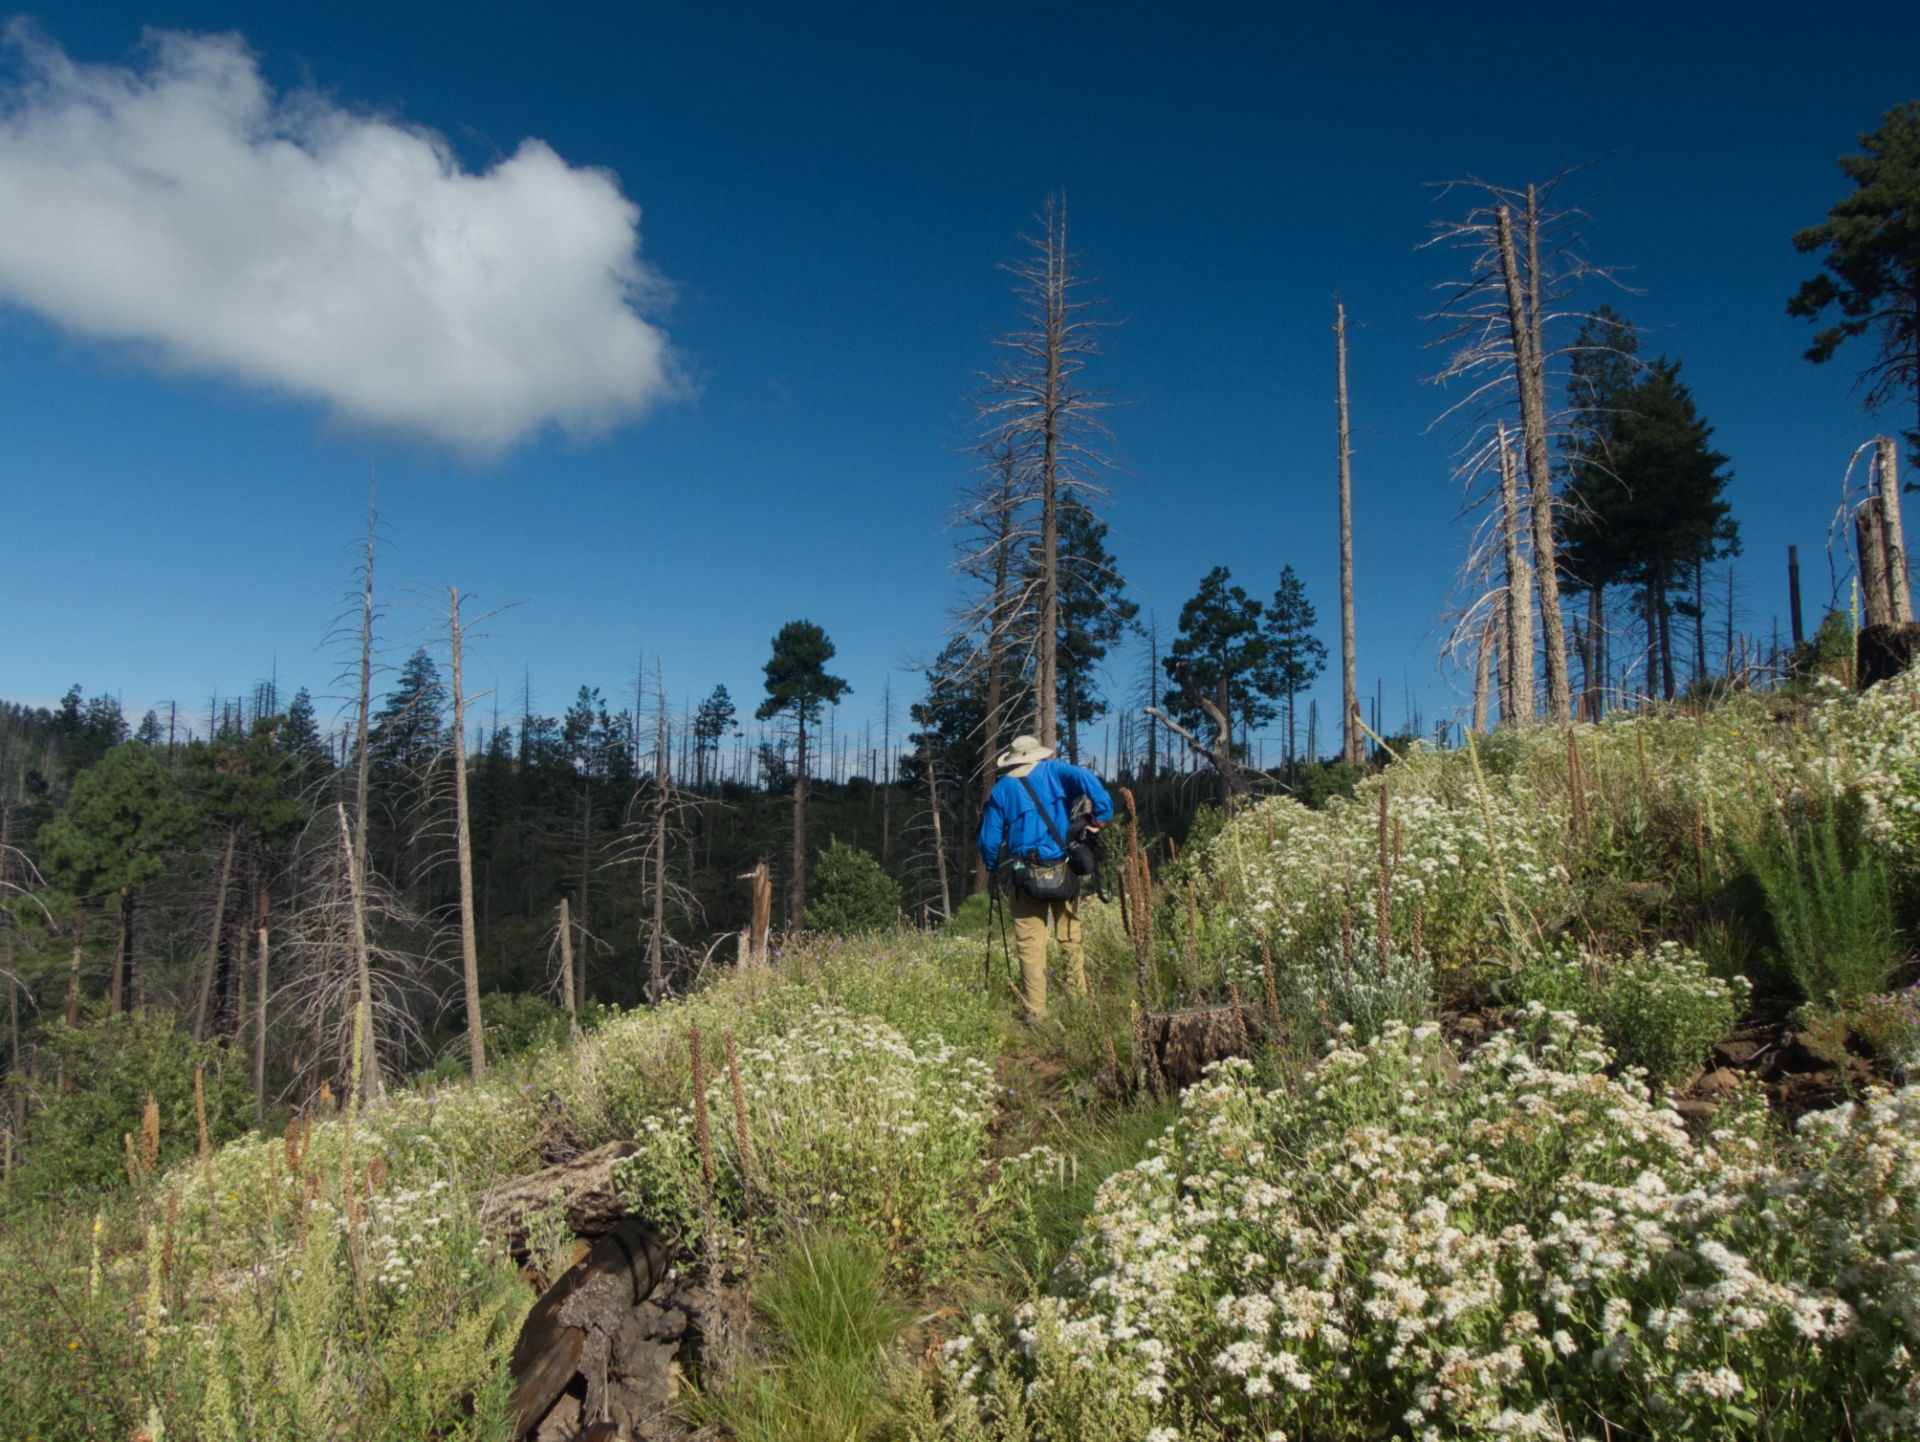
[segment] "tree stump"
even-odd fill
[[[1920,623],[1908,622],[1897,624],[1879,624],[1866,626],[1859,632],[1856,642],[1856,683],[1859,690],[1900,675],[1912,665],[1920,650]]]
[[[1233,1056],[1245,1056],[1250,1049],[1249,1019],[1244,1010],[1227,1005],[1190,1008],[1169,1013],[1150,1013],[1145,1017],[1144,1038],[1167,1084],[1177,1089],[1200,1081],[1206,1065]]]
[[[494,1190],[481,1206],[481,1223],[487,1234],[501,1240],[517,1255],[525,1250],[530,1219],[558,1199],[565,1212],[568,1227],[577,1237],[594,1238],[610,1234],[625,1212],[616,1192],[613,1177],[614,1163],[640,1150],[637,1141],[621,1141],[602,1146],[535,1173],[514,1179]]]

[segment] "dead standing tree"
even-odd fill
[[[1348,403],[1346,321],[1343,303],[1336,298],[1336,322],[1339,512],[1341,649],[1343,709],[1342,736],[1342,759],[1350,765],[1359,765],[1363,759],[1361,735],[1353,719],[1358,716],[1356,650],[1354,608],[1351,498],[1351,454]]]
[[[1023,328],[997,340],[1011,355],[975,400],[976,415],[990,428],[987,444],[1011,443],[1037,500],[1036,609],[1032,636],[1038,737],[1044,746],[1056,745],[1057,643],[1060,626],[1059,522],[1063,493],[1071,491],[1083,505],[1106,494],[1103,479],[1111,465],[1095,444],[1106,433],[1099,414],[1112,403],[1077,383],[1088,358],[1098,353],[1098,331],[1105,325],[1092,314],[1102,302],[1083,296],[1082,258],[1069,250],[1065,202],[1050,197],[1042,216],[1043,234],[1025,237],[1030,254],[1004,266],[1014,275],[1025,322]]]
[[[1037,590],[1034,577],[1019,565],[1021,553],[1033,547],[1040,535],[1033,512],[1036,495],[1034,467],[1023,464],[1020,432],[994,428],[978,446],[984,460],[950,522],[963,531],[954,568],[977,585],[977,592],[954,612],[954,631],[975,639],[968,665],[984,671],[982,728],[981,805],[984,810],[997,777],[993,762],[1001,747],[1012,698],[1020,688],[1008,684],[1031,656],[1020,656],[1022,632],[1031,639]],[[986,887],[984,863],[979,863],[975,889]]]
[[[300,905],[288,914],[280,951],[288,977],[279,995],[286,1021],[297,1035],[294,1079],[333,1057],[334,1075],[368,1097],[380,1095],[380,1082],[366,1079],[364,1060],[367,1055],[402,1055],[420,1039],[419,1014],[432,1003],[427,957],[433,949],[433,934],[376,876],[357,865],[344,802],[322,809],[295,847],[291,864]],[[361,1074],[355,1079],[348,1064],[364,1014],[365,1024]]]
[[[1511,190],[1474,179],[1442,185],[1442,195],[1459,185],[1484,197],[1460,220],[1437,222],[1428,245],[1443,245],[1467,254],[1467,275],[1442,287],[1446,298],[1430,318],[1445,328],[1430,345],[1450,347],[1447,362],[1433,380],[1441,385],[1460,380],[1470,389],[1441,416],[1465,421],[1470,454],[1484,450],[1486,429],[1511,407],[1517,409],[1530,522],[1533,580],[1537,590],[1549,718],[1562,723],[1571,719],[1571,690],[1560,600],[1550,439],[1556,424],[1546,401],[1549,362],[1563,352],[1548,349],[1548,328],[1569,314],[1554,309],[1588,279],[1607,274],[1587,261],[1581,249],[1588,215],[1581,207],[1556,207],[1554,196],[1566,173],[1544,185]],[[1511,633],[1507,651],[1528,670],[1525,692],[1531,692],[1531,636]]]

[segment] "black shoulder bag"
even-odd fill
[[[1078,896],[1082,877],[1070,864],[1071,852],[1037,793],[1024,775],[1017,778],[1032,800],[1035,808],[1051,836],[1067,855],[1056,861],[1044,861],[1032,852],[1013,859],[1013,870],[1016,882],[1030,898],[1040,901],[1070,900]]]

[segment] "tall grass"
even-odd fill
[[[756,1283],[755,1307],[771,1338],[768,1356],[693,1396],[686,1409],[692,1422],[740,1442],[860,1442],[880,1434],[894,1419],[895,1345],[915,1317],[912,1309],[892,1297],[886,1287],[887,1257],[871,1241],[831,1232],[796,1232],[772,1257]]]

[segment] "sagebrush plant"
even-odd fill
[[[1616,1078],[1597,1032],[1533,1004],[1519,1026],[1457,1063],[1433,1026],[1392,1026],[1367,1047],[1335,1046],[1300,1089],[1261,1091],[1247,1062],[1224,1061],[1184,1097],[1181,1122],[1142,1163],[1106,1181],[1057,1291],[1022,1306],[1010,1340],[984,1316],[947,1346],[947,1425],[958,1435],[1066,1439],[1125,1415],[1132,1435],[1158,1438],[1588,1436],[1825,1438],[1865,1428],[1906,1435],[1920,1422],[1920,1335],[1920,1093],[1904,1091],[1804,1122],[1798,1139],[1776,1151],[1762,1105],[1748,1093],[1729,1105],[1709,1137],[1696,1139],[1632,1077]]]
[[[1310,1042],[1335,1034],[1350,1034],[1361,1041],[1373,1038],[1391,1021],[1411,1025],[1427,1019],[1433,1012],[1432,967],[1428,959],[1394,945],[1383,956],[1374,945],[1320,948],[1309,957],[1291,962],[1281,970],[1278,988],[1283,1018],[1295,1042]]]
[[[748,1255],[748,1211],[767,1235],[751,1240],[763,1247],[774,1228],[837,1229],[880,1245],[902,1273],[936,1277],[951,1271],[975,1235],[993,1101],[992,1068],[934,1035],[911,1043],[892,1027],[833,1008],[816,1007],[805,1024],[738,1048],[753,1163],[744,1168],[730,1126],[711,1130],[717,1171],[715,1227],[723,1257],[736,1266]],[[615,1178],[634,1209],[687,1240],[699,1235],[705,1192],[690,1105],[646,1120],[637,1153],[618,1164]],[[710,1078],[706,1102],[713,1115],[732,1115],[730,1079],[723,1071]]]
[[[1574,1013],[1597,1028],[1622,1064],[1641,1069],[1657,1087],[1684,1081],[1699,1069],[1712,1047],[1730,1034],[1751,992],[1744,978],[1723,979],[1714,975],[1702,956],[1676,942],[1662,942],[1652,948],[1614,957],[1564,946],[1531,959],[1508,984],[1516,999]]]

